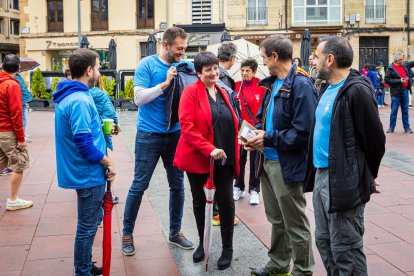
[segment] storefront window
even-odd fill
[[[342,21],[342,0],[293,0],[292,11],[292,26],[326,25],[341,25]]]
[[[109,54],[108,56],[109,50],[107,49],[95,49],[99,56],[100,64],[100,69],[107,70],[109,66]]]

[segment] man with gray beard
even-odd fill
[[[321,94],[315,114],[314,124],[310,137],[307,170],[304,188],[305,192],[313,191],[313,202],[316,228],[315,233],[315,241],[328,275],[367,275],[366,257],[363,251],[364,216],[364,206],[369,199],[375,185],[374,180],[377,176],[381,160],[385,150],[385,138],[374,95],[374,89],[369,79],[355,70],[350,68],[353,60],[353,51],[348,41],[341,37],[334,37],[320,43],[315,52],[316,65],[318,72],[318,78],[329,82],[321,87]]]

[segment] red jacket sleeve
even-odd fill
[[[18,142],[25,142],[25,138],[23,125],[22,110],[23,107],[21,90],[19,85],[16,82],[16,85],[10,85],[8,88],[7,99],[8,97],[8,103],[11,121],[12,121],[14,131],[17,138]]]
[[[181,129],[181,134],[186,143],[192,147],[199,150],[203,154],[208,157],[215,147],[208,139],[203,136],[199,129],[197,129],[195,120],[196,120],[195,115],[197,111],[197,100],[196,95],[197,89],[193,86],[187,86],[184,90],[180,100],[179,109],[178,113]],[[213,133],[211,129],[211,134]]]

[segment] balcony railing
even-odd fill
[[[386,17],[385,19],[386,13],[386,6],[384,5],[365,5],[365,18],[366,23],[385,23],[386,21]]]
[[[247,7],[247,25],[266,25],[268,22],[268,8],[266,7]]]

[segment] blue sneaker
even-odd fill
[[[4,170],[0,172],[0,176],[11,175],[12,174],[12,170],[9,168],[5,168]]]
[[[169,236],[169,242],[178,246],[184,249],[189,250],[194,248],[194,246],[192,242],[186,239],[182,232],[178,232],[177,234]]]
[[[124,234],[122,238],[122,249],[123,255],[127,256],[131,256],[135,254],[135,249],[133,241],[133,235],[131,234]]]

